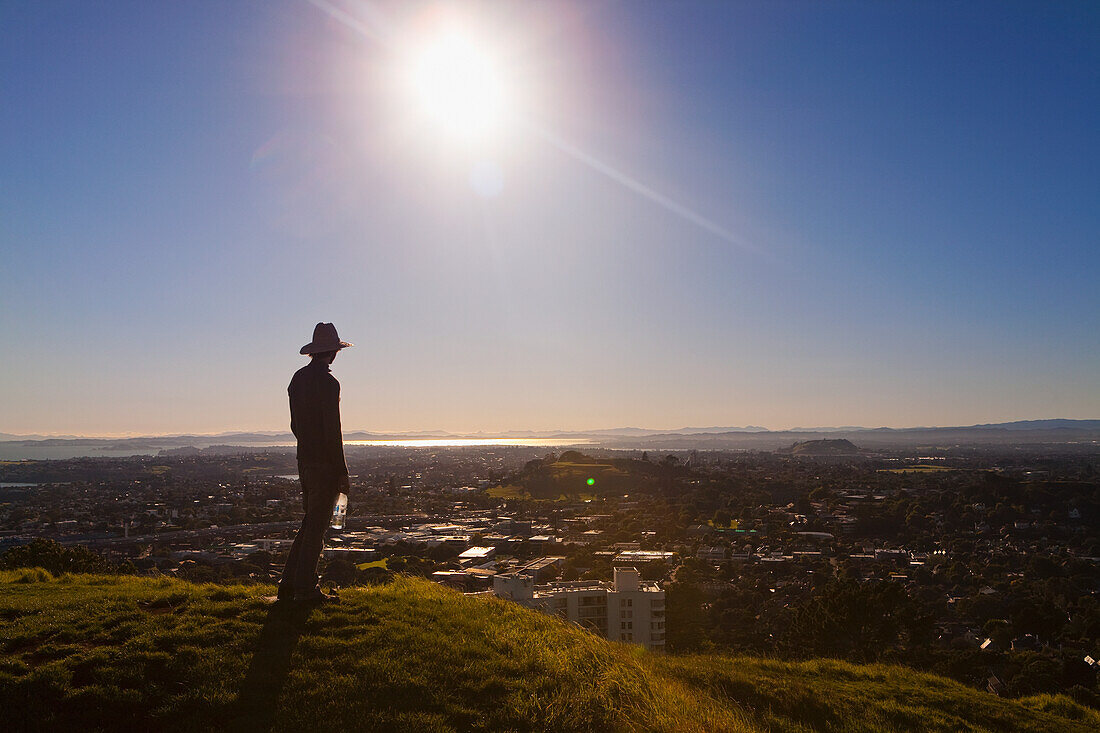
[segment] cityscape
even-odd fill
[[[299,733],[899,733],[1096,733],[1100,726],[1100,4],[1094,0],[879,1],[301,0],[151,2],[54,0],[0,4],[0,578],[0,728],[18,733]]]
[[[996,695],[1064,693],[1091,701],[1096,689],[1100,536],[1095,523],[1100,475],[1095,445],[1064,444],[1035,453],[979,446],[865,451],[845,440],[825,439],[774,452],[563,450],[524,446],[434,448],[348,447],[352,478],[347,526],[330,532],[324,546],[321,576],[332,588],[386,582],[396,573],[413,574],[473,596],[496,595],[561,617],[614,641],[639,644],[652,651],[686,652],[713,649],[800,657],[835,656],[856,661],[898,661],[943,673]],[[290,451],[226,448],[165,451],[159,456],[7,462],[1,467],[0,542],[4,548],[29,548],[43,540],[89,551],[123,572],[182,578],[194,582],[277,582],[298,521],[300,491]]]

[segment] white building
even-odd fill
[[[570,581],[535,585],[531,576],[520,573],[497,575],[492,582],[494,594],[579,624],[610,640],[636,643],[654,651],[663,651],[665,643],[665,592],[654,582],[641,581],[636,568],[615,567],[613,582],[599,581]]]
[[[458,555],[458,561],[464,565],[482,563],[493,558],[496,554],[496,548],[491,546],[475,546],[466,549]]]
[[[614,557],[614,563],[619,564],[641,564],[660,561],[669,562],[675,557],[675,553],[671,552],[653,551],[636,550],[626,550],[618,552]]]

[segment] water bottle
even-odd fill
[[[330,527],[339,530],[344,529],[347,510],[347,502],[348,498],[345,493],[340,493],[337,498],[333,508],[333,512]]]

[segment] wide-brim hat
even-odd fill
[[[352,343],[341,341],[335,327],[332,323],[321,323],[316,324],[311,342],[300,349],[302,355],[323,353],[353,346]]]

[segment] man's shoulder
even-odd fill
[[[339,382],[329,370],[316,368],[313,364],[302,367],[295,372],[288,387],[288,391],[303,387],[311,389],[333,389],[339,392]]]
[[[293,388],[297,385],[299,385],[310,379],[309,369],[309,365],[306,365],[296,371],[293,375],[288,388]]]

